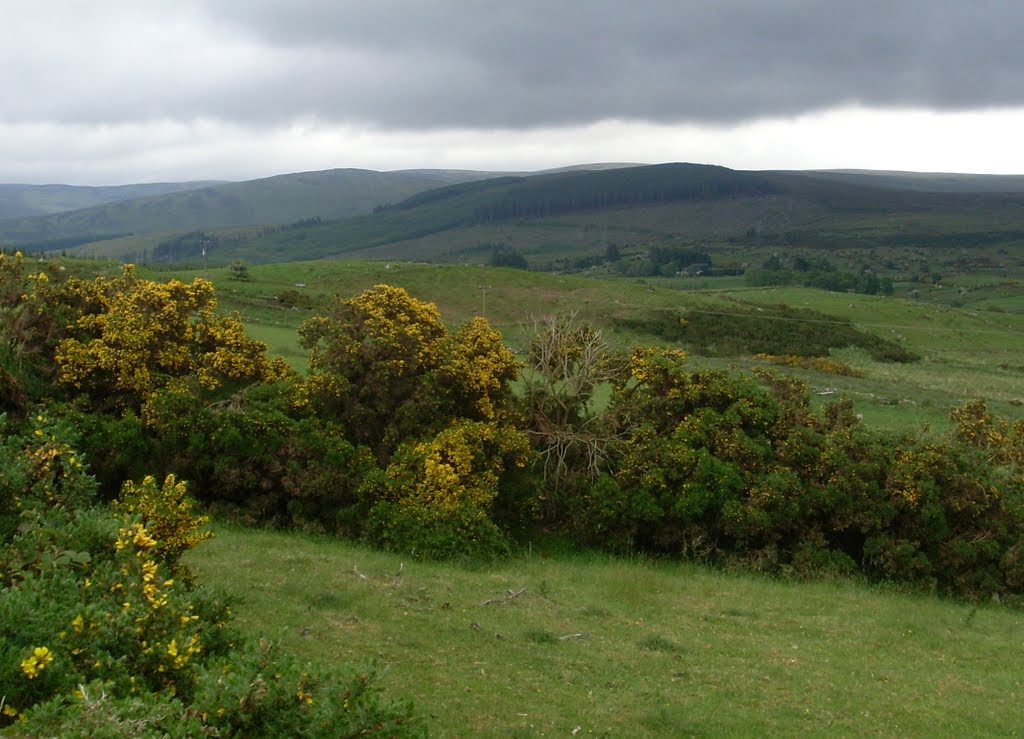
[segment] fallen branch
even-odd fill
[[[491,598],[484,602],[483,605],[500,604],[506,604],[526,593],[527,589],[525,587],[518,591],[507,590],[506,596],[502,598]]]

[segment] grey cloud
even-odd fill
[[[797,114],[848,103],[879,107],[915,106],[943,110],[1024,105],[1024,47],[1019,42],[1024,6],[1012,0],[833,0],[706,0],[635,0],[626,4],[595,0],[518,0],[509,3],[468,0],[237,0],[134,3],[112,0],[91,8],[99,19],[76,26],[52,21],[41,44],[64,64],[52,69],[47,59],[33,57],[32,46],[13,50],[32,62],[0,73],[0,85],[11,97],[0,110],[0,119],[81,121],[209,118],[260,125],[306,116],[394,129],[522,127],[573,124],[611,118],[665,122],[732,123],[769,116]],[[152,35],[167,27],[167,44],[153,43],[154,57],[125,37],[134,25]],[[24,7],[45,14],[45,0]]]

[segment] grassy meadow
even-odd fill
[[[769,366],[804,381],[814,405],[847,398],[870,429],[926,436],[949,429],[949,408],[982,397],[996,416],[1024,420],[1024,231],[1018,217],[1024,194],[903,191],[891,193],[840,179],[826,186],[808,177],[675,166],[624,172],[517,178],[424,191],[434,175],[340,171],[294,175],[10,222],[32,239],[94,259],[69,261],[67,269],[117,274],[120,260],[140,262],[139,275],[157,280],[207,278],[216,285],[219,312],[239,314],[248,332],[301,373],[308,367],[297,329],[336,297],[349,298],[380,283],[403,287],[415,298],[435,303],[449,328],[484,315],[522,358],[539,323],[556,313],[575,312],[618,350],[681,341],[692,366],[746,372]],[[240,629],[319,665],[344,669],[376,662],[384,667],[387,696],[411,699],[435,737],[802,735],[965,736],[1018,734],[1024,726],[1019,646],[1024,640],[1024,612],[1007,604],[941,599],[930,593],[848,579],[798,580],[712,569],[700,564],[576,551],[545,530],[502,561],[427,562],[411,551],[385,551],[308,532],[242,528],[217,520],[215,535],[184,556],[198,583],[229,594]],[[755,324],[773,345],[811,334],[857,340],[826,352],[853,372],[847,375],[770,364],[750,348]],[[800,287],[751,287],[758,272],[788,273],[792,283],[817,270],[890,279],[895,293],[885,297]],[[526,258],[532,271],[482,266],[503,249]],[[883,339],[919,359],[888,363],[865,334]],[[651,247],[714,255],[693,261],[658,262]],[[224,446],[201,451],[221,463],[242,428],[224,424]],[[280,456],[305,471],[325,456],[311,444],[309,456]],[[228,262],[244,259],[249,279],[233,279]],[[109,235],[108,240],[73,248],[84,232]],[[238,499],[252,499],[256,485],[241,477]],[[683,275],[696,263],[724,276]],[[771,330],[772,322],[785,321],[817,329]],[[310,477],[309,491],[330,490],[333,483]],[[607,404],[609,386],[597,387],[593,404]],[[356,217],[323,209],[347,204]],[[990,528],[965,546],[992,538]],[[338,195],[359,191],[360,202]]]
[[[417,561],[408,553],[381,553],[346,542],[313,536],[217,526],[215,537],[186,556],[201,582],[221,588],[236,599],[235,616],[246,632],[278,642],[300,657],[327,664],[358,665],[373,659],[386,665],[385,689],[412,699],[436,736],[588,736],[815,735],[952,736],[1011,735],[1023,726],[1020,701],[1024,685],[1016,646],[1024,639],[1022,614],[994,605],[975,605],[840,581],[786,582],[708,570],[696,565],[524,551],[508,562],[470,567]]]
[[[973,304],[957,307],[941,301],[943,289],[952,295],[954,288],[929,288],[939,294],[916,299],[840,293],[808,288],[747,288],[738,278],[688,279],[656,278],[642,279],[550,274],[479,266],[322,260],[249,266],[249,281],[232,280],[226,267],[154,272],[158,278],[207,276],[216,283],[221,309],[240,313],[252,335],[268,344],[271,352],[285,357],[298,371],[305,368],[306,354],[298,344],[297,327],[331,296],[350,297],[380,282],[403,287],[416,297],[437,304],[446,323],[454,326],[482,313],[504,334],[507,345],[522,352],[537,321],[555,312],[574,310],[601,329],[611,344],[621,348],[662,343],[657,337],[622,329],[616,320],[654,311],[729,313],[737,307],[785,305],[811,309],[892,341],[922,357],[915,363],[876,362],[861,349],[835,349],[833,355],[863,374],[860,378],[787,368],[823,398],[848,397],[870,425],[896,430],[945,429],[949,408],[973,397],[986,397],[995,412],[1014,418],[1024,416],[1024,305],[1018,285],[1007,283],[1002,289],[1010,309],[993,310]],[[746,356],[691,356],[694,366],[750,368],[765,365]]]

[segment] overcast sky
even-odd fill
[[[289,172],[347,167],[387,170],[425,167],[500,170],[530,170],[589,162],[703,162],[743,169],[863,168],[1024,174],[1024,2],[1012,0],[288,0],[0,0],[0,182],[104,184],[202,179],[245,179]]]

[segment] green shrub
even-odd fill
[[[766,372],[760,373],[767,389],[740,375],[708,371],[686,372],[681,353],[643,349],[632,356],[632,380],[617,387],[614,407],[626,445],[612,473],[613,482],[594,486],[588,503],[592,536],[599,543],[619,548],[626,544],[657,552],[707,557],[772,571],[852,573],[855,568],[872,579],[912,582],[970,599],[1020,591],[1022,565],[1018,551],[1024,534],[1024,523],[1014,481],[1019,469],[1019,428],[986,416],[984,409],[967,408],[959,412],[956,436],[932,441],[875,434],[862,426],[847,401],[827,405],[822,415],[813,414],[797,382]]]
[[[406,704],[384,701],[370,671],[341,676],[272,655],[270,648],[243,643],[229,623],[230,613],[223,600],[191,585],[189,576],[172,577],[167,565],[202,537],[181,485],[172,478],[159,487],[152,478],[128,489],[124,507],[132,515],[119,518],[109,509],[89,504],[96,486],[84,472],[62,426],[39,415],[27,437],[10,436],[0,441],[8,455],[0,459],[0,472],[5,502],[11,501],[19,523],[0,543],[0,729],[16,722],[19,735],[102,736],[258,736],[421,735],[424,729]]]
[[[371,507],[367,533],[370,540],[389,547],[409,551],[415,549],[420,556],[438,558],[470,556],[494,556],[508,551],[508,541],[490,517],[506,471],[524,467],[529,457],[529,444],[524,434],[511,426],[463,420],[446,428],[431,439],[416,443],[410,442],[399,448],[384,473],[368,478],[362,492]]]
[[[395,551],[406,552],[417,558],[446,560],[498,558],[507,555],[510,550],[510,543],[507,537],[483,511],[470,505],[458,505],[443,511],[429,506],[408,506],[394,501],[381,501],[373,506],[366,524],[366,536],[368,540],[382,547]]]

